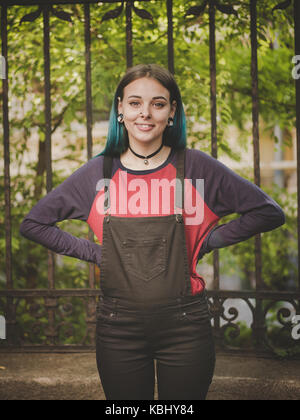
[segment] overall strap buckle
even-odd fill
[[[176,221],[179,223],[183,223],[183,218],[182,214],[178,214],[177,212],[176,217]]]

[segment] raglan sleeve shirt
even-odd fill
[[[200,251],[199,258],[214,249],[222,248],[228,246],[244,241],[259,233],[267,232],[281,226],[285,223],[285,215],[281,207],[259,187],[239,175],[216,159],[206,155],[205,172],[205,192],[207,199],[207,204],[220,219],[225,216],[234,213],[239,214],[239,217],[227,223],[216,226],[208,233],[204,240]]]
[[[191,267],[198,258],[213,250],[235,244],[248,239],[258,233],[270,231],[285,223],[285,215],[280,206],[259,187],[240,176],[216,159],[201,151],[187,148],[185,164],[185,178],[192,180],[193,186],[197,179],[204,179],[204,192],[205,214],[210,216],[200,224],[187,229],[187,235],[191,236],[189,244]],[[101,266],[102,233],[101,224],[104,218],[95,211],[98,194],[102,194],[97,189],[98,183],[103,176],[103,167],[104,155],[92,159],[78,169],[61,184],[50,192],[37,203],[26,216],[20,225],[20,233],[25,237],[38,243],[59,254],[74,257]],[[78,219],[88,223],[99,240],[99,244],[84,238],[78,238],[61,229],[55,224],[66,219]],[[172,166],[175,158],[171,158],[160,172],[160,176],[168,178],[169,171],[173,172]],[[240,216],[226,224],[216,225],[222,217],[236,212]],[[114,161],[114,172],[121,170],[118,162]],[[197,240],[201,241],[200,250],[197,244]],[[211,229],[207,227],[212,223]]]
[[[56,188],[51,191],[38,202],[25,217],[20,226],[20,232],[24,237],[42,245],[51,250],[59,254],[77,258],[82,260],[100,265],[101,257],[101,245],[84,238],[78,238],[59,228],[55,223],[68,219],[75,219],[86,221],[96,192],[96,183],[99,178],[100,170],[96,162],[92,159],[78,169],[69,177]]]

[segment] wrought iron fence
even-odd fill
[[[48,250],[48,289],[15,289],[12,273],[12,240],[10,162],[9,77],[4,77],[2,83],[4,166],[6,269],[6,288],[0,291],[0,311],[5,315],[6,327],[6,340],[0,342],[0,350],[41,351],[47,350],[80,351],[93,350],[95,337],[96,302],[99,291],[96,287],[94,264],[89,264],[88,289],[57,289],[55,283],[54,254]],[[73,3],[82,4],[84,12],[85,60],[86,78],[86,110],[87,156],[89,160],[92,156],[92,114],[91,35],[90,8],[93,3],[100,7],[102,3],[121,3],[103,16],[103,20],[116,18],[124,11],[126,15],[126,45],[127,67],[133,66],[133,12],[141,18],[152,20],[150,13],[141,8],[141,4],[151,0],[125,0],[121,2],[116,0],[105,0],[100,3],[96,0],[82,1],[68,1],[58,0],[45,2],[40,0],[28,1],[7,0],[1,2],[1,26],[2,56],[5,60],[9,73],[9,56],[7,11],[10,6],[17,5],[24,6],[24,20],[33,21],[39,17],[43,17],[44,88],[45,106],[46,186],[48,193],[52,188],[51,130],[50,32],[49,21],[52,14],[63,20],[70,20],[70,15],[56,8],[57,5]],[[219,252],[214,250],[213,257],[214,275],[213,290],[208,291],[209,302],[213,320],[216,339],[223,349],[231,349],[224,341],[225,332],[231,329],[231,335],[239,336],[240,330],[236,320],[239,314],[237,308],[233,306],[226,315],[223,304],[229,299],[241,299],[246,303],[252,315],[253,350],[258,351],[274,351],[269,343],[266,322],[269,311],[274,307],[282,331],[291,330],[291,322],[286,321],[293,312],[300,314],[300,278],[299,291],[291,292],[265,291],[262,275],[262,260],[261,235],[255,235],[255,262],[256,284],[255,290],[247,291],[220,291]],[[234,7],[226,5],[226,1],[206,0],[197,6],[192,6],[186,14],[196,16],[208,12],[209,16],[209,30],[211,113],[211,156],[218,158],[217,118],[216,13],[236,14]],[[257,27],[257,0],[244,1],[249,5],[249,12],[251,43],[252,110],[253,132],[254,173],[255,183],[260,187],[259,124],[258,44]],[[81,314],[86,325],[86,334],[73,345],[66,345],[64,338],[75,333],[67,321],[74,308],[74,300],[81,301]],[[168,24],[168,68],[174,74],[173,4],[173,0],[158,0],[157,8],[165,5]],[[295,38],[295,55],[300,57],[300,0],[290,1],[279,4],[279,8],[294,7]],[[297,186],[299,192],[300,184],[300,79],[295,82],[296,93],[297,143]],[[20,307],[32,317],[30,332],[26,335],[20,333],[17,313]],[[298,193],[298,250],[300,246],[300,197]],[[41,342],[35,344],[30,334],[34,335],[40,332]],[[37,6],[36,12],[26,13],[25,6]],[[89,229],[89,239],[94,241],[93,232]],[[283,303],[290,303],[289,308]],[[140,3],[138,7],[133,3]]]

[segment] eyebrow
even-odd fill
[[[128,99],[133,98],[137,98],[142,99],[142,97],[140,96],[134,95],[132,95],[128,97]],[[154,99],[164,99],[166,101],[168,100],[164,97],[162,96],[158,96],[156,97],[151,98]]]

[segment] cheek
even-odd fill
[[[139,115],[137,111],[131,110],[126,110],[124,113],[125,119],[129,122],[133,122],[137,119],[138,115]]]
[[[167,112],[163,112],[159,113],[156,117],[156,121],[159,123],[164,124],[167,122],[169,115],[169,113]]]
[[[159,125],[166,125],[168,120],[169,114],[169,110],[167,109],[163,109],[165,110],[153,110],[152,113],[152,121]],[[133,123],[139,120],[141,111],[132,109],[126,107],[124,110],[124,116],[127,123]]]
[[[165,108],[153,111],[153,119],[154,119],[158,122],[159,122],[163,123],[167,121],[170,114],[170,109],[167,107],[163,107]]]

